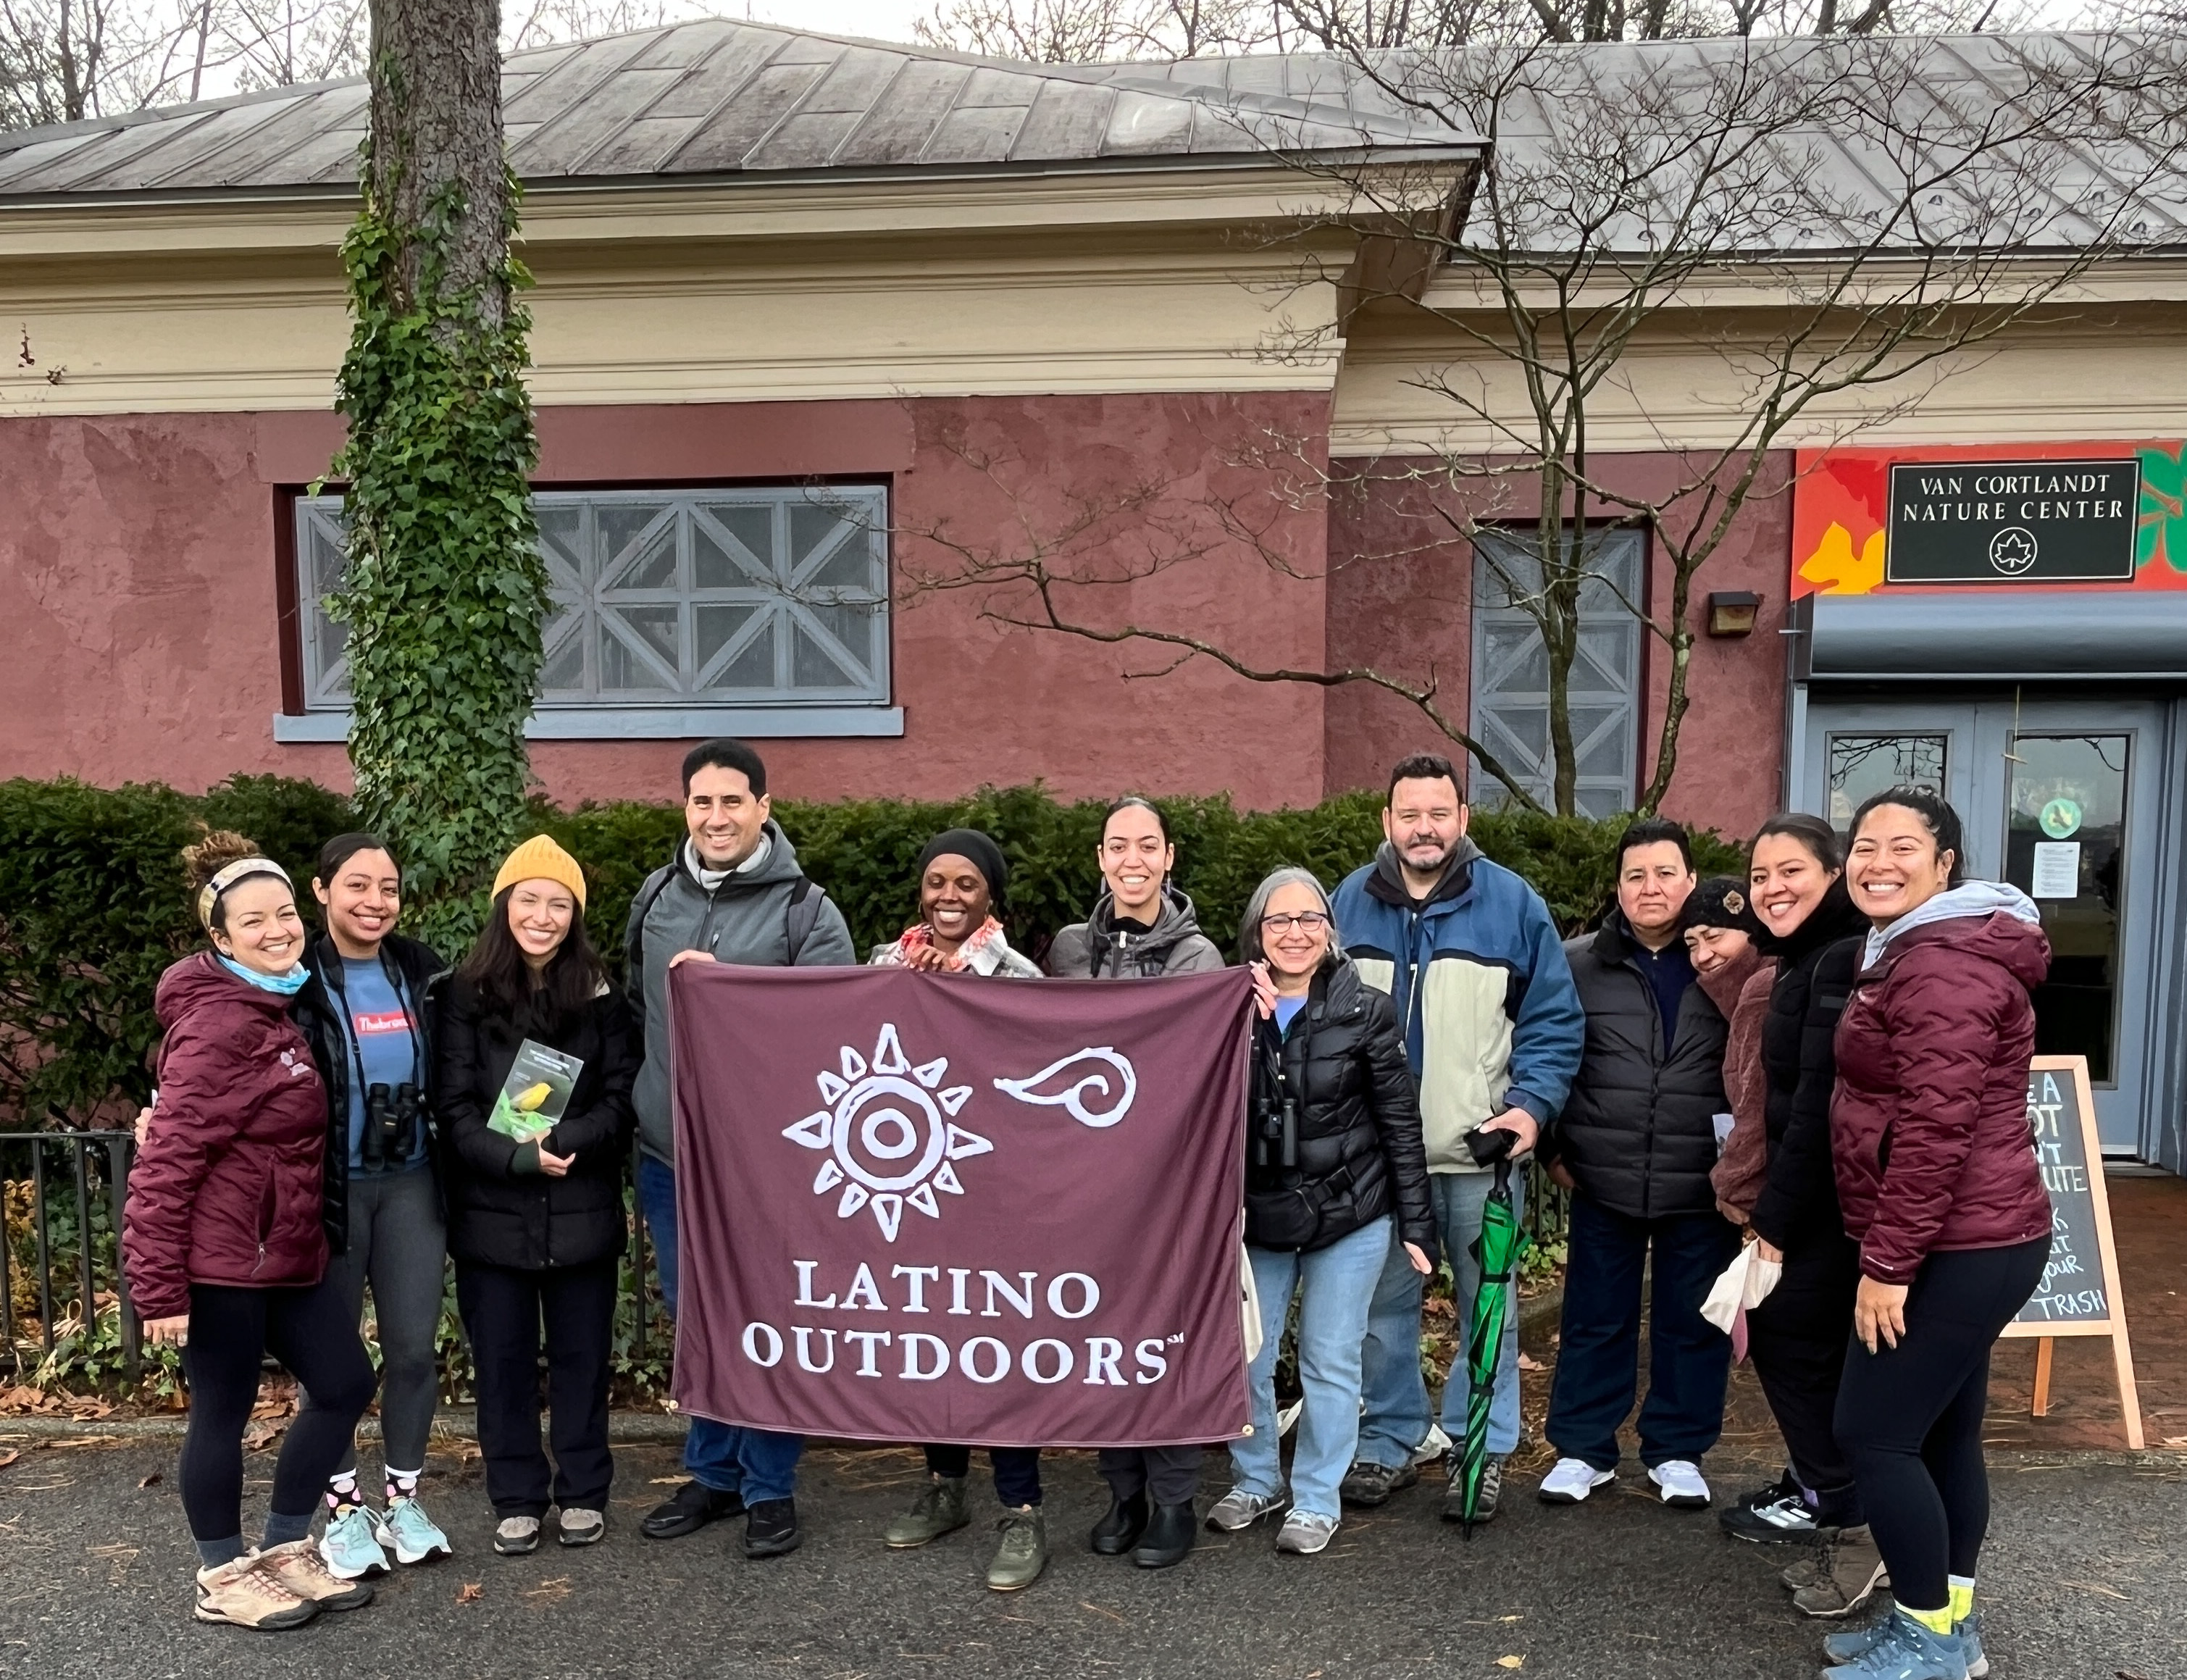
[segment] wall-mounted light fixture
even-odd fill
[[[1706,633],[1712,638],[1737,638],[1751,635],[1756,627],[1761,598],[1754,593],[1740,591],[1711,592],[1706,598]]]

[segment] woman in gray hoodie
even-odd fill
[[[1176,854],[1161,812],[1144,798],[1127,795],[1110,806],[1105,818],[1098,861],[1105,887],[1087,921],[1065,927],[1055,937],[1048,952],[1047,971],[1056,978],[1133,979],[1202,972],[1225,967],[1221,952],[1200,931],[1190,900],[1168,885]],[[1142,1567],[1163,1568],[1181,1562],[1192,1550],[1196,1525],[1195,1509],[1203,1448],[1191,1446],[1103,1448],[1098,1457],[1101,1473],[1112,1492],[1112,1506],[1091,1532],[1092,1549],[1105,1557],[1128,1554]]]

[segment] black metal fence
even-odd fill
[[[95,1334],[104,1297],[110,1300],[117,1321],[122,1371],[132,1382],[141,1371],[141,1326],[130,1304],[118,1249],[134,1138],[129,1132],[58,1130],[0,1133],[0,1351],[20,1378],[53,1354],[62,1326],[73,1323],[83,1334]],[[37,1321],[37,1336],[27,1334],[26,1316]]]

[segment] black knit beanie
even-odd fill
[[[1008,867],[1000,847],[987,835],[977,830],[959,828],[945,831],[934,837],[923,850],[918,863],[918,876],[922,882],[930,864],[938,857],[953,854],[970,861],[986,879],[992,901],[999,906],[1005,895]]]
[[[1689,895],[1681,913],[1681,929],[1699,926],[1733,929],[1758,937],[1765,931],[1749,902],[1747,883],[1735,876],[1720,875],[1704,879]]]

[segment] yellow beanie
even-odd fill
[[[576,859],[550,837],[539,834],[523,842],[509,855],[496,876],[492,891],[495,898],[513,884],[529,879],[547,879],[563,885],[571,892],[581,912],[586,906],[587,891],[582,870]]]

